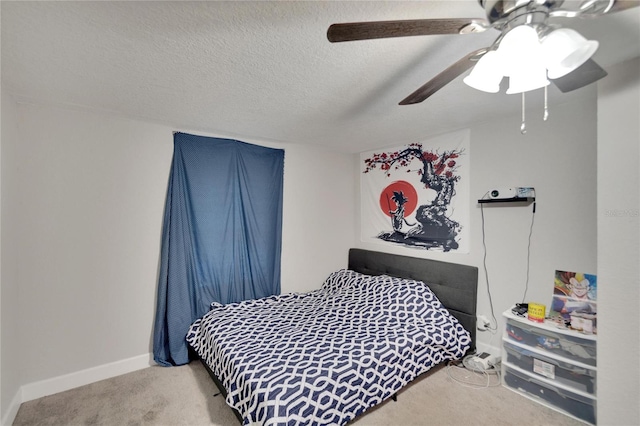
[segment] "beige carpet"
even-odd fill
[[[17,426],[28,425],[191,425],[239,425],[238,421],[221,396],[212,396],[219,392],[199,361],[186,366],[167,368],[156,366],[35,400],[22,404],[13,424]],[[355,426],[376,425],[528,425],[584,425],[582,423],[529,400],[501,386],[480,388],[462,384],[454,379],[486,385],[486,378],[477,376],[464,370],[442,367],[429,372],[399,393],[397,402],[389,400],[350,423]],[[491,376],[491,384],[497,383],[496,376]]]

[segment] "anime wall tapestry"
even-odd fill
[[[376,242],[430,250],[453,251],[468,254],[469,190],[469,150],[470,130],[466,130],[444,135],[422,142],[362,153],[360,158],[361,172],[361,239],[365,242]]]

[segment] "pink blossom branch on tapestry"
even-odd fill
[[[365,166],[364,174],[378,168],[384,172],[389,178],[391,169],[397,170],[401,168],[408,168],[413,160],[416,159],[422,162],[422,168],[416,171],[421,177],[421,182],[428,188],[435,190],[438,194],[433,203],[441,206],[450,204],[451,198],[455,193],[454,184],[461,178],[456,173],[458,167],[455,159],[462,155],[463,150],[448,150],[441,153],[423,150],[421,143],[411,143],[404,149],[390,152],[374,153],[371,157],[364,160]],[[407,173],[413,171],[409,169]]]

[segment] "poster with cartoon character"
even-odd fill
[[[390,148],[361,153],[361,241],[399,245],[412,248],[469,253],[468,235],[470,188],[469,169],[469,148],[470,130],[462,130],[423,141]]]
[[[581,273],[555,270],[554,291],[551,308],[551,315],[560,316],[566,320],[570,319],[572,313],[576,313],[593,314],[597,313],[597,279],[596,275]]]

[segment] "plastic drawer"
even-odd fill
[[[596,400],[544,382],[528,375],[503,363],[504,375],[504,383],[509,387],[534,398],[546,402],[546,405],[556,408],[579,419],[583,420],[592,424],[596,424]]]
[[[561,359],[549,357],[508,342],[504,340],[503,345],[505,352],[503,359],[521,369],[533,374],[549,378],[576,390],[588,393],[595,396],[596,394],[596,377],[597,373],[595,369],[588,368],[563,361]]]
[[[595,340],[584,339],[560,332],[556,332],[513,320],[507,318],[506,331],[508,339],[526,346],[537,348],[547,352],[552,356],[557,355],[572,361],[577,361],[592,366],[596,366],[596,359],[597,353]]]

